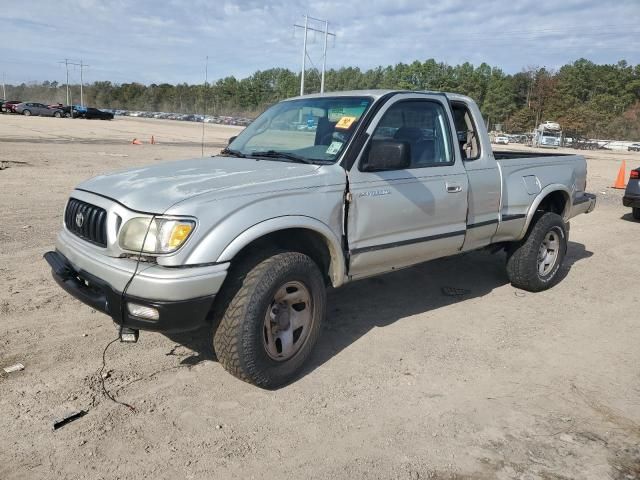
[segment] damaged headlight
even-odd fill
[[[119,244],[122,249],[136,252],[140,252],[150,254],[161,254],[172,253],[181,247],[188,238],[195,227],[195,221],[187,219],[181,219],[157,217],[152,219],[147,217],[136,217],[126,222],[119,234]]]

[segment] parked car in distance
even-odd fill
[[[88,107],[85,112],[81,114],[82,118],[89,119],[111,120],[114,118],[114,114],[110,112],[103,111],[96,108]]]
[[[640,152],[640,143],[635,143],[629,146],[628,147],[628,151],[632,152],[630,151]]]
[[[2,105],[2,112],[9,113],[15,113],[15,107],[19,104],[23,102],[19,101],[11,100],[13,101],[5,101]]]
[[[637,168],[631,171],[623,199],[623,206],[632,208],[633,219],[640,220],[640,167]]]
[[[65,115],[61,108],[50,108],[46,105],[40,103],[30,102],[24,102],[16,105],[14,109],[15,113],[21,114],[27,116],[47,116],[61,118]]]
[[[495,137],[495,144],[502,144],[506,145],[509,144],[509,138],[501,135],[502,136],[499,136]]]

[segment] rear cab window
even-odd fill
[[[471,113],[467,105],[461,101],[451,101],[452,110],[456,131],[457,141],[463,160],[475,160],[479,158],[481,153],[478,131]]]

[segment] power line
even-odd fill
[[[72,62],[68,59],[64,59],[66,60],[57,62],[65,65],[66,73],[66,95],[67,105],[71,105],[70,91],[69,82],[69,65],[78,66],[80,67],[80,104],[82,108],[84,106],[83,91],[83,71],[84,67],[88,67],[90,65],[84,64],[82,60],[78,63]],[[71,114],[73,117],[73,109],[71,109]]]
[[[324,34],[323,57],[320,93],[324,93],[326,62],[328,37],[331,36],[336,37],[335,33],[329,32],[329,24],[328,20],[315,18],[308,15],[304,15],[305,20],[304,25],[294,24],[294,28],[300,28],[304,30],[302,60],[301,80],[300,87],[300,95],[304,95],[305,76],[306,66],[306,60],[309,56],[307,52],[307,41],[308,31],[318,32]],[[324,29],[322,30],[309,26],[309,20],[310,20],[324,24]]]

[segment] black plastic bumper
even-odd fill
[[[52,275],[58,285],[71,295],[84,303],[101,312],[111,316],[116,323],[127,328],[173,333],[194,330],[205,325],[214,299],[214,295],[180,301],[161,301],[138,298],[115,291],[112,286],[98,278],[84,271],[76,271],[67,259],[57,251],[46,252],[44,257],[52,269]],[[159,320],[149,320],[133,316],[128,313],[126,306],[127,301],[157,309],[159,313]]]
[[[640,208],[640,195],[625,195],[623,198],[623,206],[628,207],[636,208]]]

